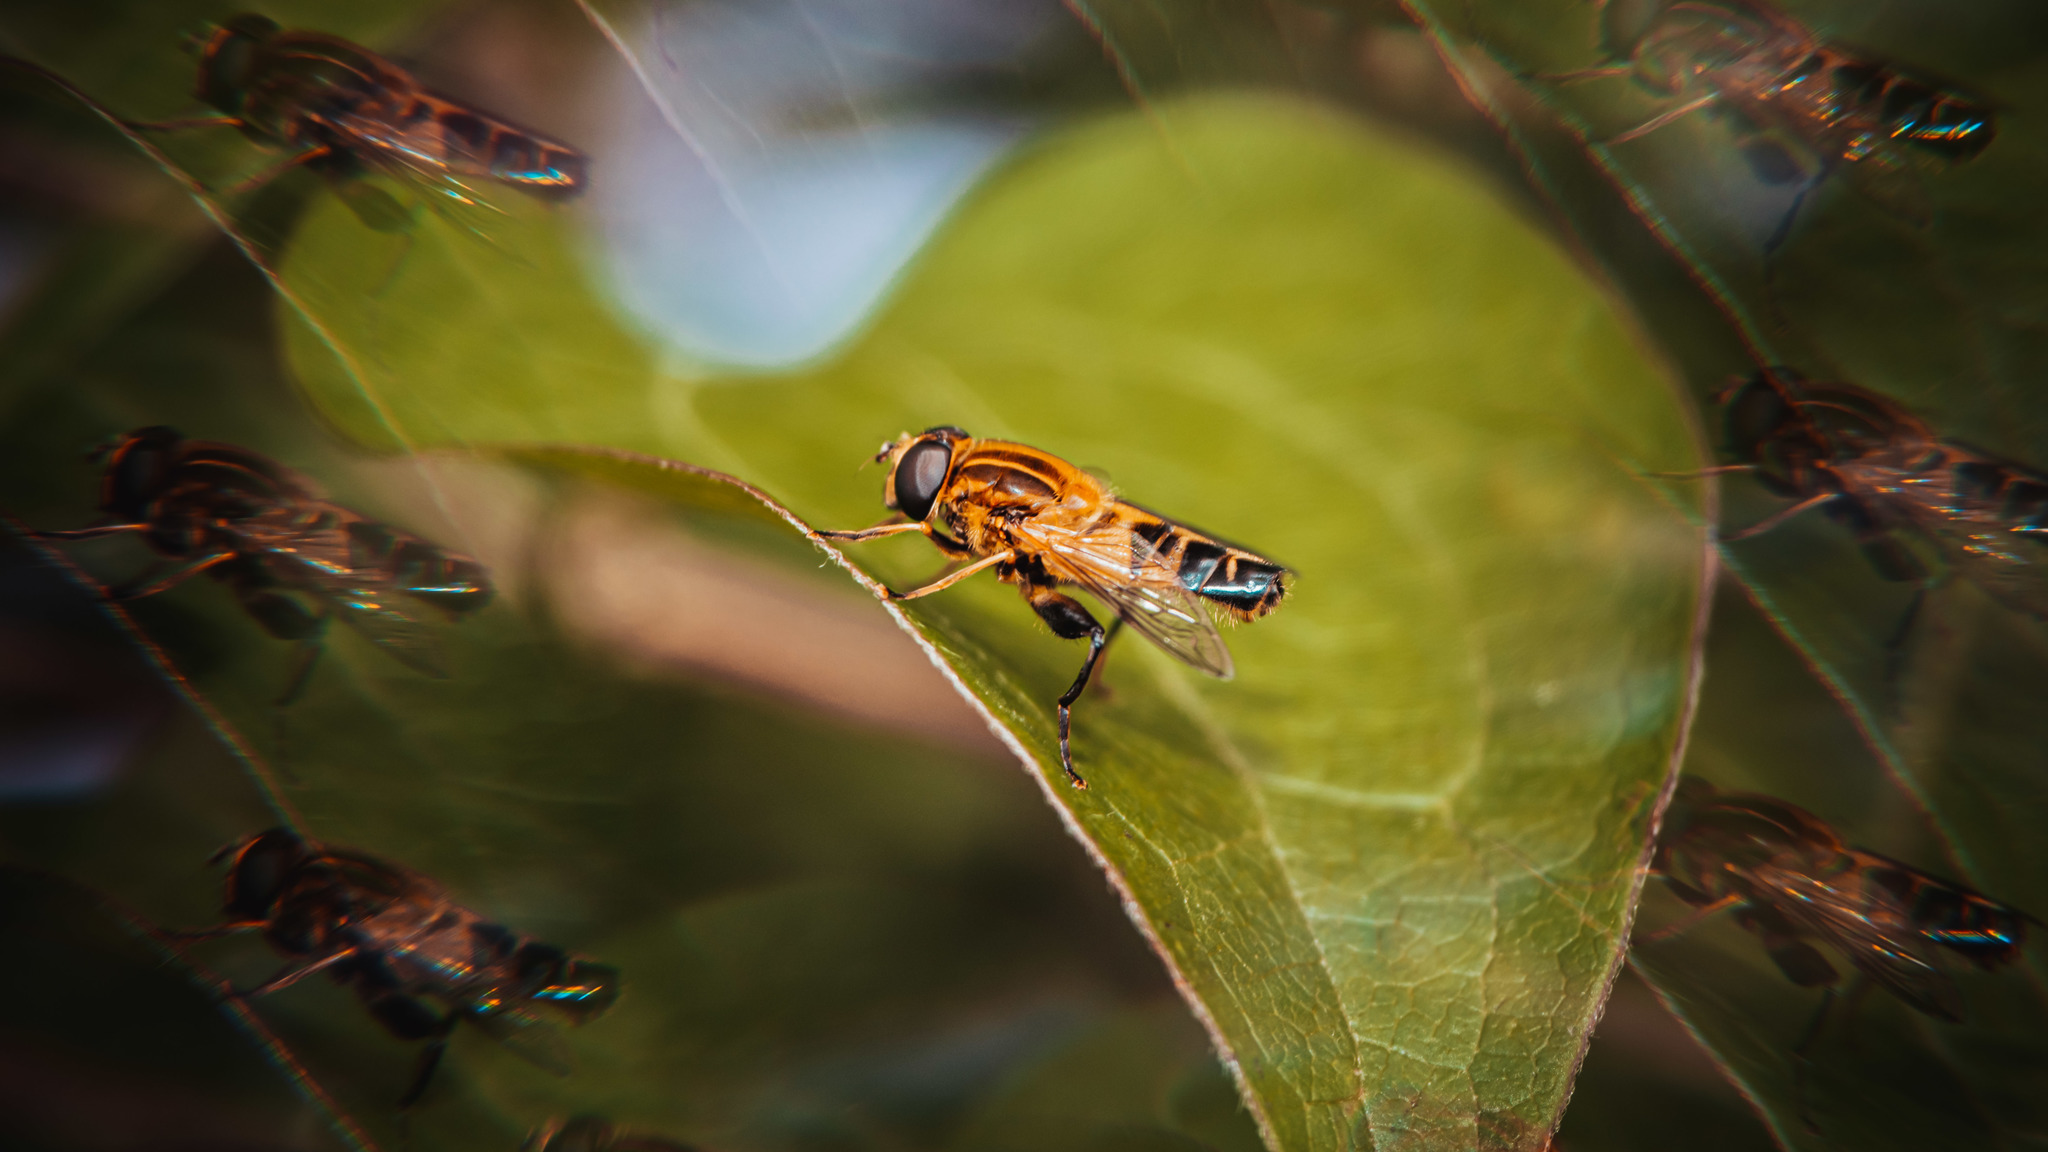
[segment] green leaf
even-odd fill
[[[1078,663],[1004,588],[980,581],[900,609],[1092,847],[1226,1050],[1275,1148],[1524,1146],[1552,1125],[1617,955],[1647,831],[1689,696],[1704,541],[1696,514],[1644,476],[1699,466],[1678,402],[1585,275],[1459,171],[1358,125],[1289,101],[1228,97],[1119,116],[1041,140],[960,212],[869,330],[812,372],[724,378],[660,355],[608,312],[601,267],[573,259],[563,218],[522,210],[493,245],[430,225],[401,262],[335,203],[315,205],[283,271],[322,329],[291,328],[292,365],[328,418],[369,444],[570,442],[696,460],[746,476],[818,526],[872,522],[879,479],[852,466],[900,430],[950,421],[1104,467],[1130,496],[1279,556],[1300,573],[1298,594],[1273,618],[1232,632],[1237,682],[1207,683],[1138,643],[1118,650],[1076,716],[1076,758],[1092,789],[1071,791],[1056,768],[1051,703]],[[936,562],[914,541],[870,546],[854,558],[902,588]]]

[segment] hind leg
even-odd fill
[[[1074,768],[1070,748],[1071,707],[1085,690],[1109,640],[1122,625],[1120,618],[1107,630],[1077,601],[1042,585],[1026,585],[1023,590],[1025,598],[1056,635],[1064,639],[1088,638],[1091,647],[1074,682],[1058,700],[1058,728],[1061,765],[1075,787],[1085,789],[1087,784]]]
[[[443,1058],[458,1015],[452,1011],[443,1016],[415,998],[393,990],[364,997],[370,1014],[393,1035],[402,1040],[427,1040],[411,1083],[396,1105],[401,1112],[409,1109],[422,1098]]]

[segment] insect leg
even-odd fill
[[[245,989],[231,989],[228,994],[233,999],[251,999],[281,990],[316,972],[323,970],[355,955],[355,948],[345,948],[298,966],[288,966],[256,986]]]
[[[219,126],[241,128],[245,125],[239,117],[220,115],[184,118],[159,121],[119,121],[121,127],[134,132],[168,132],[188,130],[194,128]]]
[[[884,525],[858,530],[817,531],[813,533],[819,538],[847,542],[860,542],[903,534],[909,532],[924,532],[928,529],[921,523],[902,523]]]
[[[1774,270],[1775,265],[1770,259],[1781,245],[1786,241],[1806,198],[1829,171],[1824,167],[1816,175],[1802,183],[1784,214],[1765,243],[1762,251],[1765,258],[1767,275]]]
[[[1526,78],[1554,84],[1570,83],[1593,79],[1631,76],[1636,72],[1632,63],[1620,63],[1586,69],[1553,73],[1531,73]]]
[[[303,693],[325,647],[316,638],[302,641],[294,661],[293,670],[285,687],[273,702],[273,707],[284,709],[293,704]]]
[[[1057,636],[1064,639],[1089,638],[1090,650],[1074,682],[1058,700],[1058,732],[1062,767],[1075,787],[1084,789],[1088,786],[1073,766],[1070,748],[1070,728],[1071,708],[1085,689],[1113,630],[1106,631],[1079,602],[1044,585],[1026,585],[1022,590],[1026,599]]]
[[[411,1084],[399,1100],[397,1106],[400,1111],[408,1110],[423,1097],[447,1049],[449,1037],[458,1018],[458,1014],[452,1011],[435,1027],[427,1046],[422,1052],[419,1065]]]
[[[1840,498],[1840,493],[1826,492],[1808,498],[1779,511],[1748,527],[1721,538],[1721,542],[1730,543],[1747,539],[1768,531],[1805,512]]]
[[[184,930],[156,929],[151,933],[157,940],[176,945],[197,943],[239,934],[266,927],[267,921],[236,921],[201,929]]]
[[[1928,587],[1923,582],[1915,591],[1897,626],[1886,644],[1885,680],[1889,694],[1896,703],[1899,699],[1900,683],[1906,666],[1910,642],[1928,593]]]
[[[1658,115],[1647,121],[1600,142],[1608,147],[1633,141],[1642,137],[1712,103],[1718,99],[1718,93],[1711,92]]]
[[[71,530],[30,531],[26,534],[30,539],[63,541],[92,539],[123,533],[147,530],[152,526],[146,523],[103,525]]]
[[[1012,560],[1016,554],[1012,551],[1007,550],[983,558],[918,589],[905,593],[889,592],[889,600],[906,600],[922,597],[944,589],[986,568]]]
[[[114,600],[138,599],[162,592],[207,569],[232,558],[234,552],[222,552],[206,556],[153,575],[146,574],[129,584],[107,591],[108,598]]]
[[[1707,918],[1742,902],[1743,897],[1737,894],[1730,894],[1696,908],[1676,922],[1652,933],[1634,942],[1635,946],[1654,944],[1677,936],[1689,930]]]
[[[276,164],[215,192],[218,196],[233,196],[251,191],[268,183],[292,169],[333,154],[333,147],[324,145],[291,156]]]
[[[1855,1027],[1856,1015],[1861,1005],[1867,998],[1873,985],[1866,975],[1859,971],[1852,981],[1844,1000],[1841,1029],[1845,1048],[1855,1051]]]
[[[928,539],[943,552],[957,559],[963,559],[972,556],[972,549],[964,543],[954,540],[936,529],[926,533]]]
[[[1811,1050],[1819,1041],[1835,997],[1835,988],[1829,985],[1825,991],[1820,1005],[1801,1040],[1793,1047],[1794,1066],[1793,1073],[1795,1110],[1809,1131],[1819,1135],[1821,1129],[1811,1113],[1807,1085],[1811,1062]]]
[[[1729,474],[1753,471],[1757,467],[1753,464],[1719,465],[1690,472],[1652,472],[1642,474],[1648,478],[1693,480]]]

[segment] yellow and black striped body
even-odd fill
[[[411,73],[361,46],[319,33],[281,30],[265,17],[242,16],[220,27],[203,48],[197,95],[237,121],[243,132],[259,143],[299,152],[327,151],[315,165],[338,176],[371,169],[487,178],[545,198],[565,198],[581,192],[587,181],[585,158],[575,149],[457,101],[427,91]]]
[[[1086,784],[1073,766],[1069,744],[1070,708],[1083,692],[1111,635],[1125,623],[1188,666],[1225,680],[1234,674],[1233,661],[1204,603],[1246,622],[1268,614],[1286,597],[1289,573],[1283,566],[1120,499],[1100,479],[1044,451],[1014,442],[974,438],[956,427],[938,427],[885,444],[875,459],[889,462],[884,502],[910,521],[854,531],[818,533],[821,538],[859,542],[916,530],[965,566],[915,591],[887,594],[892,599],[910,599],[936,592],[989,566],[1014,585],[1057,637],[1090,641],[1089,653],[1074,683],[1057,701],[1061,765],[1077,788]],[[1107,630],[1082,604],[1057,589],[1078,586],[1116,611],[1116,623]]]
[[[1246,622],[1271,612],[1286,594],[1284,567],[1120,499],[1097,477],[1044,451],[1014,442],[970,438],[954,444],[948,478],[938,497],[935,515],[978,557],[1014,550],[1019,558],[998,571],[1006,581],[1029,584],[1086,584],[1075,576],[1072,556],[1043,544],[1046,534],[1070,533],[1095,548],[1109,547],[1119,555],[1131,580],[1141,581],[1158,565],[1173,574],[1182,588]],[[1017,530],[1026,521],[1033,527],[1029,532]]]

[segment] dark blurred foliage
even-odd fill
[[[624,795],[673,847],[663,874],[634,876],[630,890],[577,888],[608,873],[534,851],[522,879],[555,887],[527,903],[573,926],[578,905],[631,909],[636,932],[681,924],[688,941],[643,946],[702,984],[662,1007],[701,1033],[676,1051],[676,1084],[722,1094],[621,1121],[723,1148],[1249,1149],[1249,1125],[1193,1020],[1099,878],[1032,787],[956,708],[920,732],[823,716],[769,687],[634,666],[553,634],[539,607],[528,622],[563,668],[667,722],[648,746],[689,734],[689,772],[658,761]],[[351,1142],[297,1079],[302,1064],[364,1101],[397,1096],[413,1053],[378,1032],[340,990],[313,980],[244,1016],[219,1005],[220,978],[147,939],[148,925],[201,926],[217,914],[213,850],[280,819],[262,786],[83,587],[11,537],[0,554],[0,971],[0,1145],[46,1150],[327,1149]],[[280,378],[268,286],[164,176],[106,127],[33,78],[0,74],[0,473],[43,509],[88,510],[85,451],[104,430],[138,422],[121,400],[139,387],[177,390],[181,418],[210,436],[345,456]],[[1700,302],[1672,281],[1669,256],[1590,179],[1574,215],[1527,175],[1522,155],[1470,101],[1395,5],[1269,6],[1257,24],[1287,33],[1261,62],[1188,39],[1173,20],[1103,32],[1046,3],[1046,31],[1025,59],[943,73],[887,98],[1049,113],[1117,103],[1191,85],[1280,73],[1460,156],[1562,236],[1591,221],[1589,249],[1633,294],[1647,325],[1703,380],[1731,365],[1727,335],[1690,322]],[[1859,740],[1819,682],[1744,598],[1724,589],[1691,766],[1724,784],[1784,791],[1878,849],[1937,863],[1939,842],[1874,765],[1790,782],[1756,768],[1802,738],[1861,757]],[[1771,1137],[1712,1060],[1634,975],[1625,975],[1592,1046],[1559,1142],[1567,1150],[1767,1148]],[[568,6],[473,4],[442,8],[412,31],[413,54],[430,76],[545,123],[548,98],[509,82],[523,60],[604,51]],[[419,1147],[517,1148],[524,1129],[480,1105],[463,1066],[503,1060],[475,1036],[457,1044],[441,1102],[453,1120],[422,1122]],[[192,668],[233,657],[203,618],[175,600],[151,607],[151,628]],[[252,943],[194,953],[245,984],[268,972],[264,951]],[[122,5],[22,7],[9,24],[92,19],[119,28]],[[283,232],[309,189],[283,180],[248,211]],[[389,1117],[361,1117],[372,1138],[401,1148],[411,1135]],[[663,999],[643,984],[614,1011],[627,1018]],[[1769,983],[1776,973],[1753,964],[1729,980]],[[110,30],[106,68],[119,75],[121,37]],[[885,800],[908,795],[922,811],[904,819]],[[1672,906],[1651,881],[1647,915]]]

